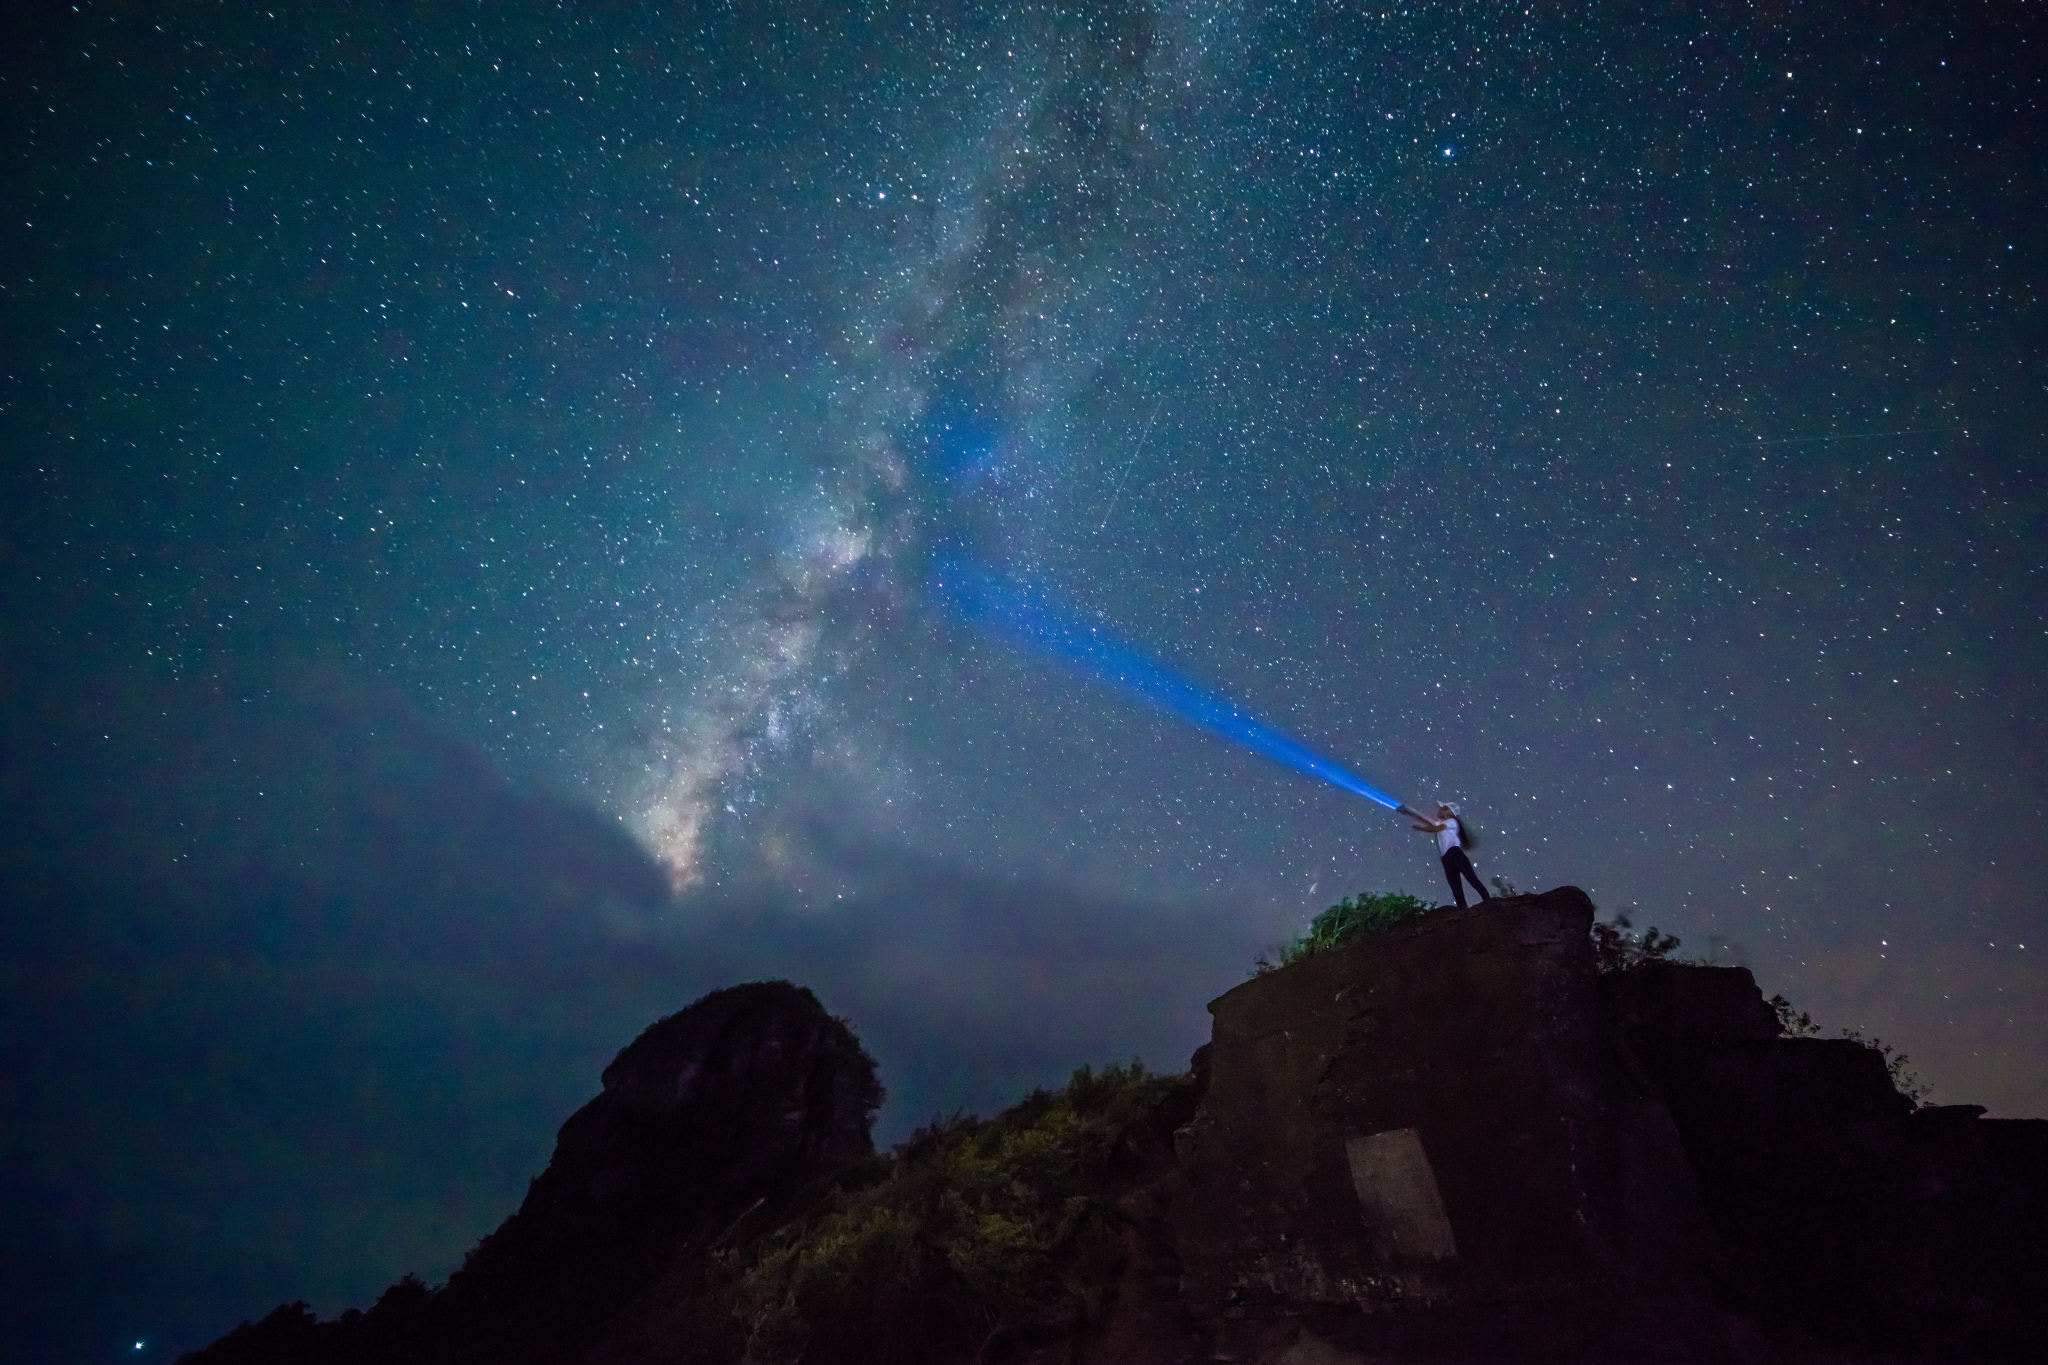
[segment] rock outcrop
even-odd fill
[[[1539,897],[1423,916],[1355,948],[1324,952],[1247,982],[1215,1001],[1206,1096],[1179,1141],[1186,1193],[1175,1214],[1189,1312],[1217,1328],[1227,1354],[1256,1359],[1300,1333],[1378,1357],[1705,1359],[1738,1355],[1748,1330],[1717,1307],[1722,1255],[1672,1123],[1604,1025],[1588,935],[1594,908],[1582,893],[1570,888]]]
[[[844,1023],[828,1015],[811,992],[781,981],[724,989],[651,1026],[604,1070],[602,1092],[565,1122],[549,1165],[533,1183],[519,1210],[479,1244],[442,1290],[430,1291],[411,1280],[391,1290],[368,1312],[316,1323],[302,1305],[287,1306],[187,1359],[212,1365],[242,1362],[558,1362],[589,1358],[614,1336],[635,1331],[636,1311],[657,1282],[690,1275],[712,1243],[745,1216],[774,1220],[777,1208],[814,1179],[873,1153],[869,1123],[883,1096],[872,1061]]]
[[[191,1357],[208,1365],[242,1362],[798,1362],[1353,1365],[1398,1361],[1915,1361],[2035,1359],[2048,1351],[2048,1122],[1987,1120],[1971,1105],[1917,1109],[1895,1090],[1881,1054],[1850,1039],[1787,1038],[1746,970],[1651,961],[1602,974],[1589,938],[1594,908],[1581,891],[1568,888],[1431,914],[1253,978],[1211,1003],[1214,1032],[1185,1079],[1118,1067],[1033,1096],[998,1118],[929,1129],[888,1160],[872,1155],[867,1124],[881,1093],[860,1044],[806,992],[779,982],[719,992],[651,1028],[606,1068],[603,1093],[572,1118],[523,1205],[439,1291],[408,1279],[364,1312],[322,1324],[295,1304]]]

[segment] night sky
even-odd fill
[[[12,6],[0,39],[0,893],[1,1353],[11,1359],[160,1359],[292,1298],[332,1314],[412,1270],[438,1282],[516,1203],[607,1058],[647,1023],[721,984],[788,974],[849,1018],[883,1067],[885,1141],[944,1110],[991,1110],[1087,1061],[1179,1067],[1206,1034],[1204,1003],[1341,894],[1444,890],[1432,846],[1388,813],[993,635],[934,592],[935,564],[965,562],[1029,590],[1410,802],[1465,801],[1480,871],[1527,889],[1571,883],[1811,1011],[1904,1049],[1935,1100],[2048,1115],[2048,581],[2044,581],[2044,36],[2036,5],[1380,8],[1332,5]]]

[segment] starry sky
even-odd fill
[[[2043,29],[2034,5],[1380,7],[1348,4],[142,6],[12,6],[0,44],[0,878],[0,1084],[0,1325],[10,1359],[164,1359],[286,1299],[335,1313],[411,1270],[437,1281],[512,1207],[612,1051],[707,988],[770,974],[808,983],[868,1041],[891,1092],[880,1136],[1123,1056],[1175,1069],[1206,1033],[1205,1002],[1341,894],[1443,888],[1431,846],[1392,815],[992,633],[934,589],[937,564],[975,564],[1413,803],[1465,802],[1480,871],[1526,889],[1569,883],[1810,1010],[1903,1049],[1934,1100],[2048,1115],[2048,804],[2043,172]]]

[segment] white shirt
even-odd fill
[[[1436,834],[1440,855],[1447,854],[1450,850],[1461,846],[1462,842],[1461,831],[1457,817],[1453,816],[1448,818]]]

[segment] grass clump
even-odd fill
[[[1255,970],[1259,975],[1296,962],[1313,953],[1348,946],[1434,908],[1429,901],[1405,892],[1384,892],[1348,897],[1320,912],[1312,921],[1306,933],[1290,939],[1256,961]]]
[[[899,1148],[883,1178],[863,1188],[834,1191],[797,1220],[726,1258],[749,1365],[781,1365],[837,1359],[844,1342],[862,1359],[974,1357],[1007,1340],[1068,1332],[1101,1316],[1125,1254],[1124,1221],[1112,1203],[1147,1134],[1165,1144],[1192,1094],[1190,1078],[1152,1075],[1136,1062],[1097,1071],[1084,1067],[1059,1091],[1040,1090],[990,1122],[956,1116],[921,1129]]]

